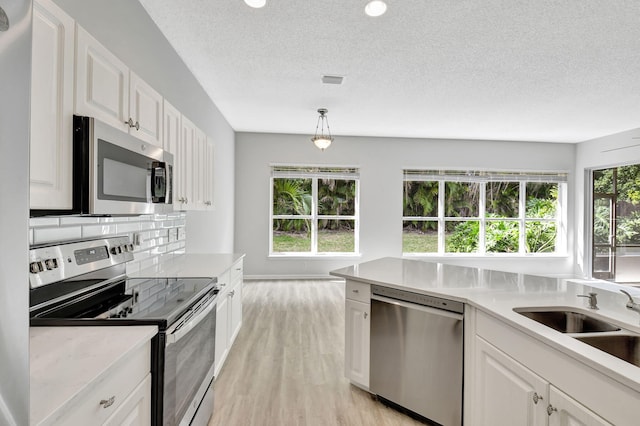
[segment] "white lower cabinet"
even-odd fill
[[[370,285],[353,281],[347,280],[345,290],[346,297],[345,306],[345,376],[354,384],[365,389],[369,389],[370,345],[370,316],[371,312],[370,293]]]
[[[141,426],[151,424],[151,402],[150,398],[151,392],[151,374],[148,374],[144,380],[138,386],[126,399],[122,404],[103,425],[106,426]]]
[[[61,410],[62,414],[51,424],[70,425],[150,425],[151,405],[150,342],[148,342],[114,365],[99,379],[87,386],[87,390],[72,403],[66,406]]]
[[[482,426],[510,426],[514,425],[529,426],[602,426],[611,424],[594,413],[586,407],[573,399],[530,370],[480,337],[476,337],[476,349],[477,353],[475,375],[475,411],[472,424]]]
[[[549,416],[549,426],[596,426],[605,425],[614,426],[594,413],[586,407],[550,384],[549,406],[548,404]]]
[[[465,425],[482,426],[578,426],[627,425],[638,424],[635,417],[625,407],[636,405],[640,395],[594,369],[584,365],[562,352],[554,349],[486,314],[479,311],[475,317],[475,332],[466,348],[474,354],[467,359],[466,382],[473,390],[466,396],[471,399],[469,412],[465,414]]]
[[[218,278],[218,284],[221,289],[217,300],[215,350],[215,362],[214,375],[217,377],[240,330],[242,323],[242,304],[243,282],[243,260],[241,259],[236,262]]]
[[[475,411],[473,424],[489,426],[505,426],[518,425],[525,426],[544,425],[547,419],[546,406],[547,382],[481,338],[476,337],[475,390]]]

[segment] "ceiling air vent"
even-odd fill
[[[325,84],[333,84],[338,85],[342,84],[344,78],[343,76],[329,75],[326,75],[322,76],[322,82]]]

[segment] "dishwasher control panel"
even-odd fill
[[[373,285],[371,286],[372,294],[421,305],[463,314],[464,312],[464,304],[458,301],[454,301],[434,296],[425,295],[383,286]]]

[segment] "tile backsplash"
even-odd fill
[[[134,253],[134,260],[127,263],[127,273],[135,272],[162,262],[175,255],[184,253],[186,244],[186,212],[175,212],[174,213],[125,217],[87,217],[79,216],[45,217],[31,218],[29,234],[30,245],[35,245],[68,241],[120,235],[128,235],[135,248]]]

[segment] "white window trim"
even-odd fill
[[[269,222],[269,258],[317,258],[321,259],[361,257],[359,236],[360,232],[360,222],[359,218],[360,182],[359,168],[346,166],[325,166],[307,165],[303,166],[291,165],[271,165],[270,191]],[[273,194],[274,181],[278,178],[312,179],[312,211],[310,215],[273,215]],[[342,180],[354,180],[356,185],[356,191],[354,207],[354,215],[318,215],[318,181],[323,178]],[[278,219],[309,219],[311,223],[311,252],[277,252],[273,250],[273,222]],[[318,236],[318,221],[323,219],[334,220],[352,220],[354,224],[354,252],[317,252]],[[315,172],[304,172],[305,168],[319,169]],[[277,171],[278,167],[290,169],[285,171]],[[333,172],[326,169],[335,169],[344,170]]]
[[[403,182],[408,181],[438,181],[438,217],[421,217],[403,216],[401,221],[438,221],[438,252],[431,253],[425,252],[405,252],[403,247],[402,257],[427,257],[431,258],[442,257],[534,257],[539,258],[548,257],[566,257],[568,252],[567,223],[567,210],[568,172],[564,171],[533,172],[527,171],[471,171],[472,176],[465,175],[468,171],[451,169],[433,170],[424,170],[429,173],[420,174],[418,169],[403,169]],[[519,184],[519,213],[517,218],[486,218],[486,185],[487,181],[515,182]],[[479,213],[477,217],[444,217],[445,199],[445,182],[472,183],[480,183]],[[526,218],[526,183],[544,183],[558,183],[558,202],[555,218]],[[479,221],[479,231],[478,252],[454,253],[445,252],[445,225],[446,221]],[[486,222],[503,220],[519,222],[519,244],[517,253],[486,252]],[[556,222],[556,248],[554,252],[536,253],[526,253],[526,223],[533,222]],[[415,174],[407,174],[407,170]]]

